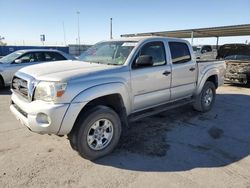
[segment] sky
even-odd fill
[[[78,33],[77,16],[79,10],[80,40],[82,44],[93,44],[99,41],[109,39],[110,24],[109,24],[111,16],[113,19],[113,34],[114,38],[119,38],[120,34],[159,31],[163,31],[185,29],[243,24],[250,24],[250,0],[168,0],[80,0],[0,0],[0,36],[5,38],[4,42],[13,45],[42,45],[40,38],[40,34],[45,34],[46,38],[45,45],[60,45],[76,43]],[[250,36],[242,37],[230,37],[220,38],[219,44],[230,43],[241,43],[250,42]],[[216,38],[203,39],[194,39],[194,44],[216,44]],[[63,24],[65,29],[63,31]]]

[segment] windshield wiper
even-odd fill
[[[99,62],[89,61],[89,63],[93,63],[107,65],[118,65],[120,64],[116,64],[104,62],[101,62],[97,61]]]
[[[107,65],[113,65],[118,66],[119,64],[107,63]]]

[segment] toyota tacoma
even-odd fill
[[[216,90],[224,82],[225,66],[224,61],[218,61],[196,62],[190,42],[180,39],[157,37],[133,37],[101,42],[93,46],[83,53],[77,61],[64,61],[34,65],[19,70],[15,75],[12,81],[11,88],[12,92],[10,109],[17,119],[31,131],[41,134],[67,135],[73,149],[86,159],[94,160],[111,153],[118,143],[122,130],[126,129],[130,122],[176,107],[187,104],[192,104],[194,109],[203,112],[209,111],[215,102]]]

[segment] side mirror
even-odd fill
[[[148,55],[143,55],[141,56],[140,56],[136,59],[135,66],[138,67],[142,67],[153,66],[153,57]]]
[[[22,63],[22,60],[21,59],[17,59],[13,61],[15,62],[13,63],[17,64]]]

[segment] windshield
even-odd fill
[[[15,52],[14,52],[6,56],[4,56],[4,57],[0,59],[0,63],[11,63],[25,52],[17,51]]]
[[[98,43],[90,48],[82,54],[79,58],[79,60],[89,62],[90,62],[113,65],[123,65],[127,59],[127,58],[137,43],[138,42],[130,41],[117,41],[113,42],[106,42]]]

